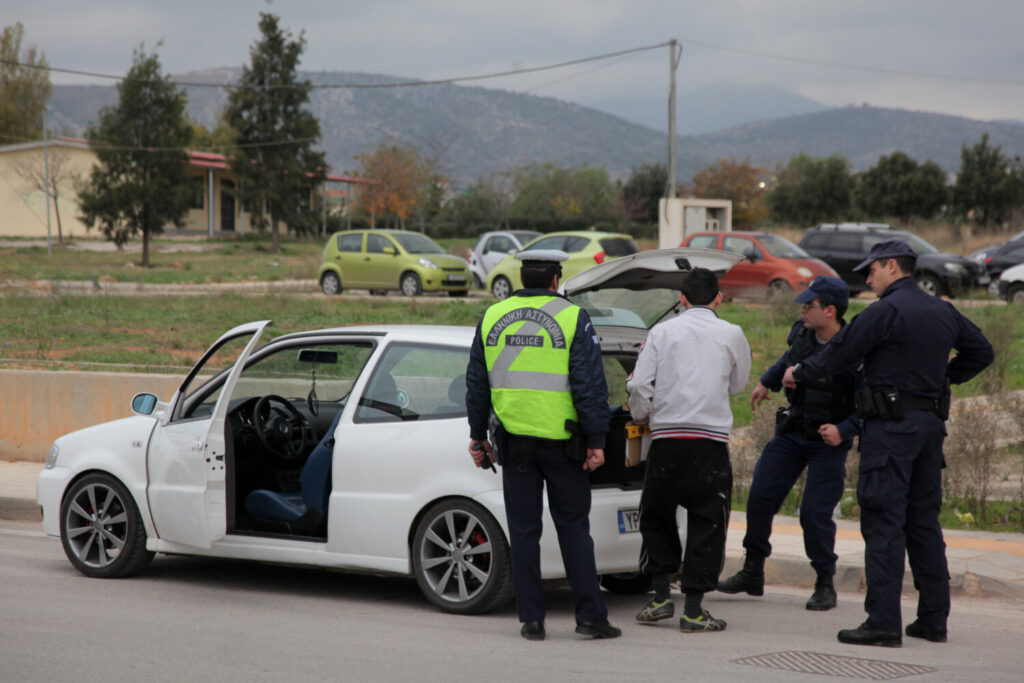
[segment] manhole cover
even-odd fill
[[[811,652],[785,651],[732,660],[733,663],[765,667],[779,670],[869,680],[890,680],[935,672],[935,668],[901,663],[842,656]]]

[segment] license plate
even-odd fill
[[[453,283],[457,283],[461,284],[466,282],[466,277],[459,275],[447,275],[447,282]]]
[[[989,284],[991,280],[990,276],[986,275],[979,276],[978,281],[979,285],[985,285]]]
[[[618,525],[620,534],[639,532],[639,509],[621,509],[617,511],[618,513]]]

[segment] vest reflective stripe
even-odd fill
[[[493,408],[506,430],[513,434],[551,439],[567,439],[570,435],[564,426],[566,419],[577,420],[577,415],[572,400],[569,381],[569,355],[579,313],[578,307],[559,297],[538,296],[534,297],[512,297],[492,306],[485,314],[481,327]]]

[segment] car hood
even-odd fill
[[[1024,263],[1009,267],[1002,272],[999,279],[1009,281],[1024,280]]]
[[[919,254],[917,261],[919,266],[931,264],[939,265],[938,264],[951,262],[961,264],[970,272],[980,270],[980,266],[976,261],[964,256],[943,252],[937,253],[933,253]]]
[[[694,268],[707,268],[720,276],[744,258],[740,255],[716,250],[688,248],[671,248],[641,252],[596,266],[565,281],[561,289],[568,298],[588,312],[595,326],[603,336],[621,338],[627,343],[636,338],[642,339],[648,329],[661,320],[679,305],[679,292],[687,273]]]
[[[151,433],[157,423],[156,417],[136,415],[130,417],[114,420],[74,431],[57,438],[55,442],[60,448],[59,463],[65,466],[72,466],[73,461],[83,455],[87,455],[101,443],[106,449],[122,453],[137,452],[140,458],[144,458]]]
[[[464,268],[468,267],[466,261],[460,257],[448,254],[410,254],[409,256],[417,258],[423,257],[432,261],[438,266],[442,268]]]

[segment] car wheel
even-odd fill
[[[406,272],[400,277],[399,287],[402,293],[407,296],[419,296],[422,292],[422,286],[420,278],[416,273],[410,272]]]
[[[512,292],[511,282],[505,276],[498,276],[493,282],[491,288],[491,292],[495,299],[499,300],[505,300]]]
[[[652,581],[651,577],[638,572],[630,572],[626,573],[605,574],[600,577],[601,585],[610,592],[621,594],[641,594],[649,592],[652,586]]]
[[[468,290],[451,290],[447,292],[450,297],[466,297],[468,294]]]
[[[940,296],[942,293],[942,287],[940,281],[935,276],[928,274],[922,274],[915,277],[916,281],[920,288],[932,296]]]
[[[482,506],[470,500],[445,500],[430,507],[417,524],[411,548],[413,571],[419,587],[429,601],[444,611],[461,614],[483,614],[508,602],[513,594],[508,543],[498,523]]]
[[[339,295],[342,291],[342,285],[339,277],[334,271],[327,271],[322,275],[320,283],[322,291],[327,295]]]
[[[146,532],[134,500],[125,487],[117,479],[105,474],[91,474],[77,481],[64,497],[61,508],[60,527],[61,542],[66,555],[76,569],[87,576],[99,578],[111,578],[130,575],[141,570],[151,561],[154,554],[146,549]]]
[[[1024,285],[1018,284],[1010,288],[1007,297],[1009,303],[1024,304]]]
[[[767,287],[767,297],[770,299],[776,299],[784,297],[791,298],[793,293],[793,288],[789,283],[783,280],[772,280]]]

